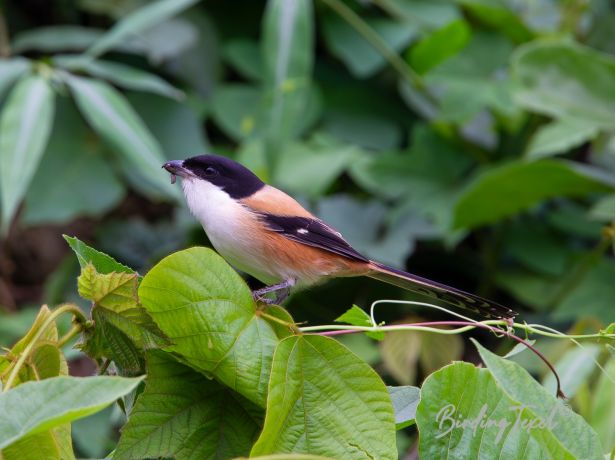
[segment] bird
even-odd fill
[[[232,266],[264,283],[265,287],[252,291],[255,298],[266,303],[282,303],[293,289],[311,286],[335,277],[367,276],[444,302],[487,318],[510,319],[517,315],[515,311],[487,299],[386,265],[370,259],[353,248],[338,231],[311,213],[288,194],[264,182],[248,168],[227,157],[210,154],[204,154],[181,160],[167,161],[162,167],[171,174],[171,182],[175,184],[176,176],[181,178],[184,195],[190,212],[201,224],[215,250]],[[275,293],[275,300],[266,298],[269,293]]]

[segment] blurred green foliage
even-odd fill
[[[170,251],[205,239],[160,168],[164,159],[180,159],[207,151],[230,155],[254,169],[261,177],[294,195],[370,257],[494,298],[525,313],[524,318],[565,327],[591,320],[597,328],[615,321],[615,264],[612,258],[615,185],[615,7],[606,0],[422,0],[210,1],[84,0],[46,3],[25,0],[5,3],[0,15],[0,187],[3,235],[10,235],[0,253],[0,299],[15,297],[16,272],[24,268],[11,257],[23,231],[50,228],[87,216],[96,229],[85,235],[103,249],[134,268],[145,270]],[[297,320],[330,321],[351,304],[407,295],[365,280],[342,280],[294,296],[290,303]],[[434,369],[428,343],[408,354],[392,356],[384,342],[382,372],[397,383],[413,383]],[[64,264],[51,276],[38,300],[53,302],[73,296],[75,266]],[[27,328],[30,309],[0,323],[0,342],[6,346]],[[582,384],[577,406],[604,419],[603,442],[613,442],[605,415],[582,396],[595,384]],[[453,343],[442,352],[442,362],[458,358],[464,347]],[[373,358],[373,345],[357,341],[357,350]],[[398,320],[402,313],[392,307],[383,319]],[[421,341],[406,335],[388,340]]]

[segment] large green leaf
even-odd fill
[[[536,382],[525,369],[513,362],[502,358],[492,353],[474,341],[482,359],[500,388],[512,399],[527,406],[532,413],[544,420],[552,420],[556,425],[551,432],[563,446],[577,458],[602,458],[602,448],[597,435],[581,416],[573,412],[571,408],[555,397],[553,392],[549,391]]]
[[[104,35],[98,40],[87,50],[86,54],[92,57],[96,57],[112,49],[149,28],[156,25],[186,9],[199,1],[197,0],[159,0],[149,3],[145,6],[136,10],[119,21]]]
[[[559,431],[565,408],[563,404],[554,400],[557,406],[552,416],[537,414],[524,399],[518,400],[506,394],[487,369],[479,369],[468,363],[458,362],[445,367],[427,377],[421,389],[421,398],[416,414],[416,423],[419,430],[419,454],[421,458],[455,458],[462,459],[485,458],[554,458],[571,460],[578,458],[557,439],[556,435]],[[582,458],[598,458],[584,453]]]
[[[301,124],[308,103],[314,52],[313,9],[311,1],[295,0],[268,0],[263,21],[263,32],[262,47],[264,70],[264,86],[266,123],[269,161],[270,165],[276,164],[275,157],[283,152],[279,151]]]
[[[23,78],[13,89],[3,109],[0,121],[0,131],[2,135],[0,139],[0,193],[2,201],[2,226],[4,230],[8,229],[9,224],[35,173],[46,146],[52,125],[54,105],[54,94],[46,79],[37,75]]]
[[[5,90],[9,89],[17,79],[21,77],[30,67],[30,61],[19,57],[0,61],[0,98],[4,95]]]
[[[23,221],[28,224],[65,222],[77,216],[98,216],[114,207],[124,195],[124,188],[109,162],[103,144],[93,139],[91,133],[70,101],[60,100],[56,112],[52,133],[46,152],[26,194],[23,216]]]
[[[139,287],[139,297],[144,307],[173,344],[165,349],[173,352],[185,363],[197,370],[216,377],[220,381],[259,405],[264,406],[273,351],[279,341],[271,325],[256,314],[256,306],[249,289],[243,280],[221,257],[210,249],[196,247],[172,254],[164,259],[147,273]]]
[[[82,113],[91,126],[131,164],[131,170],[127,174],[143,178],[142,189],[154,197],[178,197],[178,191],[170,183],[166,174],[160,169],[165,159],[160,146],[139,117],[121,94],[111,86],[101,81],[80,77],[71,76],[66,78]]]
[[[138,398],[127,423],[122,429],[122,435],[114,455],[115,459],[171,457],[178,459],[208,459],[233,458],[247,454],[261,426],[262,410],[224,386],[177,362],[168,353],[151,351],[147,357],[148,376],[144,391]]]
[[[99,376],[86,378],[72,377],[57,377],[35,382],[27,382],[7,392],[0,393],[0,414],[11,414],[10,418],[0,418],[0,449],[5,447],[25,436],[43,432],[57,426],[92,414],[114,402],[118,398],[130,392],[142,381],[144,377],[130,378]]]
[[[94,77],[103,79],[123,88],[152,93],[176,99],[182,99],[183,93],[158,76],[135,67],[111,61],[90,59],[79,56],[58,56],[53,59],[57,64],[71,70],[83,71]]]
[[[612,190],[614,186],[609,179],[595,170],[573,163],[554,160],[541,160],[533,163],[515,162],[486,171],[478,176],[459,199],[454,208],[454,227],[459,228],[470,228],[497,221],[520,212],[544,200],[558,196],[582,196],[592,193]]]
[[[615,77],[615,58],[571,42],[533,42],[518,49],[512,62],[513,74],[519,85],[517,96],[519,102],[529,109],[541,113],[557,117],[579,119],[606,129],[612,129],[615,125],[615,92],[613,88]]]
[[[292,336],[283,340],[276,350],[271,375],[264,428],[250,455],[255,456],[276,453],[300,453],[330,456],[336,458],[365,458],[396,459],[395,424],[392,405],[385,386],[378,375],[366,364],[336,341],[325,336]]]

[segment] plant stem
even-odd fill
[[[74,324],[70,330],[62,337],[58,340],[57,344],[58,348],[61,348],[83,330],[83,326],[80,324]]]
[[[328,6],[338,14],[345,20],[376,49],[403,78],[422,92],[433,102],[433,97],[425,91],[426,86],[421,77],[411,69],[401,57],[393,50],[389,46],[380,36],[377,32],[372,29],[362,18],[343,2],[339,0],[321,0]]]
[[[495,326],[508,326],[509,324],[505,321],[493,320],[495,321],[474,322],[464,321],[442,321],[418,323],[395,326],[369,327],[353,326],[334,326],[336,330],[321,333],[320,335],[337,335],[347,333],[352,333],[362,331],[376,331],[411,330],[428,331],[443,334],[456,334],[478,328],[486,329],[497,334],[502,334],[511,339],[524,345],[534,353],[544,362],[554,375],[557,383],[556,397],[566,398],[561,388],[561,382],[558,374],[554,367],[542,353],[531,344],[508,330],[501,329]],[[530,329],[544,335],[550,335],[560,338],[569,338],[572,336],[563,336],[556,334],[551,334],[536,330],[527,325],[516,325],[526,330]],[[327,326],[316,326],[300,328],[302,332],[314,331]],[[439,329],[429,326],[463,326],[456,329]],[[615,334],[608,334],[607,337],[615,338]]]
[[[12,370],[2,391],[5,392],[11,388],[21,368],[38,340],[50,325],[61,315],[67,312],[71,313],[77,318],[78,322],[76,326],[80,327],[79,324],[85,323],[86,318],[82,311],[74,304],[66,304],[53,311],[29,342],[20,355]]]
[[[489,326],[501,326],[506,327],[510,325],[513,329],[521,329],[531,334],[535,334],[551,338],[568,339],[596,339],[605,338],[615,340],[615,334],[585,334],[569,335],[552,333],[535,328],[534,325],[530,325],[523,323],[514,323],[511,325],[503,320],[489,320],[480,322],[473,323],[461,321],[441,321],[404,324],[385,326],[361,326],[339,325],[328,325],[299,327],[300,331],[306,333],[324,331],[322,335],[336,335],[363,332],[410,331],[418,331],[433,332],[445,335],[457,334],[469,331],[478,327]],[[461,324],[465,326],[454,329],[442,329],[429,326],[452,326]]]

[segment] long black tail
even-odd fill
[[[517,312],[494,302],[449,286],[442,284],[372,261],[370,265],[373,271],[367,274],[368,276],[402,288],[406,290],[431,297],[472,312],[487,318],[502,319],[512,318],[517,315]]]

